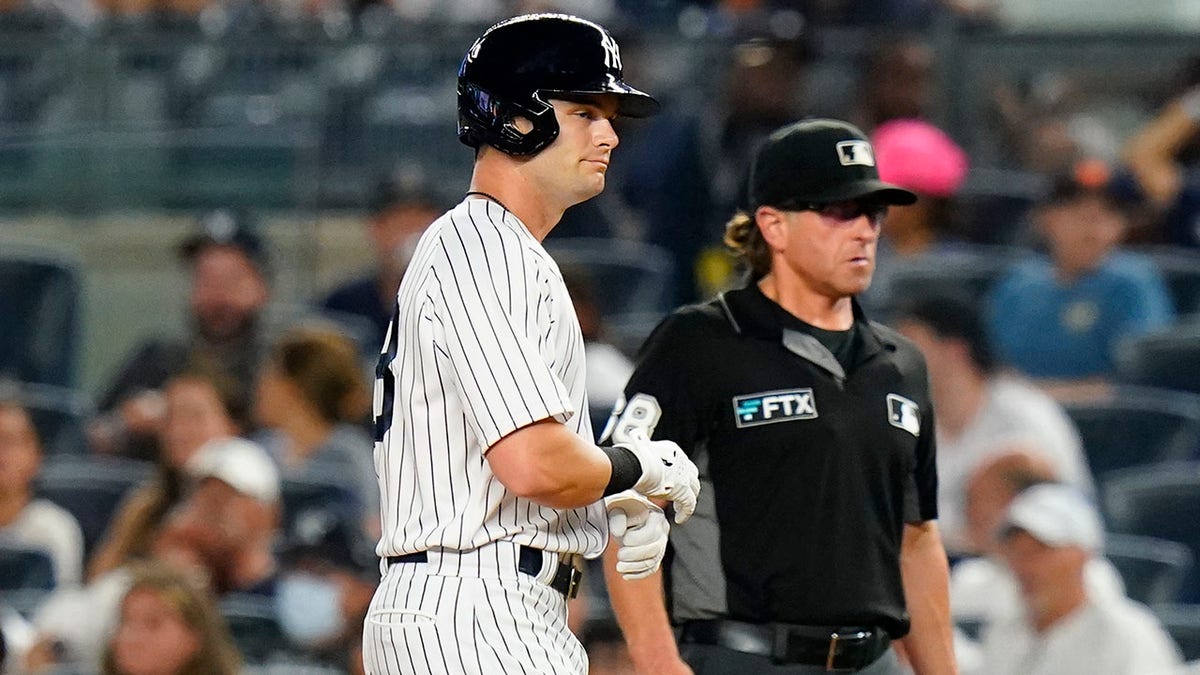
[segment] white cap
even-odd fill
[[[1076,488],[1064,484],[1048,483],[1033,486],[1021,492],[1011,503],[1000,531],[1005,536],[1015,527],[1023,530],[1047,546],[1056,547],[1077,546],[1091,552],[1100,551],[1104,542],[1104,526],[1096,509],[1089,499]]]
[[[211,477],[222,481],[241,493],[267,503],[277,502],[280,495],[280,479],[278,470],[266,451],[261,445],[242,438],[230,437],[210,441],[204,444],[188,462],[186,468],[187,473],[197,481]]]

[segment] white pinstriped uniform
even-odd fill
[[[421,239],[399,289],[397,314],[388,332],[375,389],[376,432],[375,463],[381,490],[382,536],[375,552],[382,558],[426,550],[429,562],[393,564],[385,573],[364,628],[364,659],[369,673],[586,673],[586,655],[566,626],[565,598],[547,585],[559,552],[598,556],[607,542],[607,519],[602,503],[571,510],[553,509],[510,494],[491,471],[483,452],[507,434],[542,419],[555,418],[589,441],[592,435],[586,399],[583,342],[577,318],[555,262],[515,216],[490,200],[468,198],[432,224]],[[548,551],[538,580],[517,572],[517,549],[522,544]]]

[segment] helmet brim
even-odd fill
[[[542,90],[543,98],[570,98],[593,95],[616,95],[618,103],[617,114],[622,117],[639,118],[645,118],[657,114],[661,109],[661,104],[649,94],[632,87],[620,80],[612,79],[592,87],[588,87],[566,91]]]

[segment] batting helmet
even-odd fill
[[[660,104],[651,96],[628,85],[623,81],[622,65],[617,43],[605,28],[574,16],[558,14],[532,14],[503,21],[489,28],[474,44],[463,59],[458,76],[458,136],[464,144],[476,148],[486,144],[510,155],[532,155],[550,144],[557,136],[559,129],[549,98],[612,93],[619,99],[618,115],[643,118],[658,111]],[[523,134],[513,123],[518,116],[532,122],[533,129]]]

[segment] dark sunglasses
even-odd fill
[[[800,203],[795,206],[795,210],[813,211],[825,218],[844,222],[853,220],[865,215],[873,223],[877,224],[882,222],[888,211],[888,204],[875,201],[846,200],[828,203]]]

